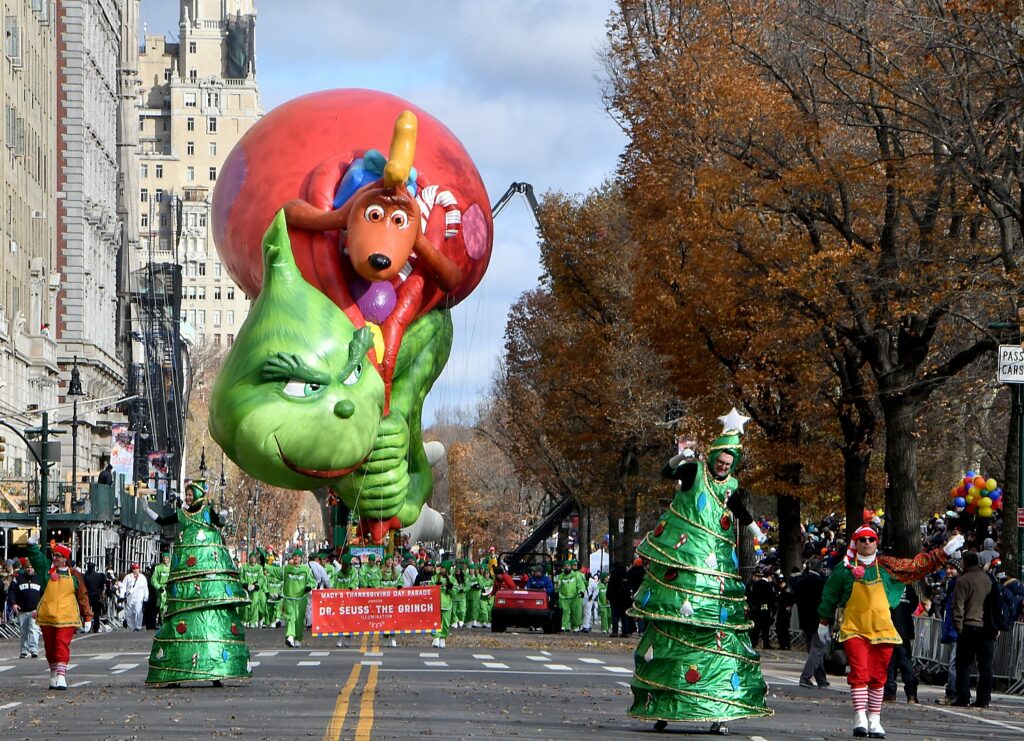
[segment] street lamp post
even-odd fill
[[[72,438],[72,499],[76,499],[77,489],[77,453],[78,421],[77,411],[78,409],[78,397],[84,396],[77,363],[77,355],[75,355],[73,361],[70,380],[67,395],[73,397]]]

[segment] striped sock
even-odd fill
[[[880,713],[881,711],[883,700],[883,692],[884,688],[869,688],[868,690],[867,709],[869,713]]]
[[[853,706],[855,711],[863,711],[867,710],[869,690],[866,686],[860,687],[851,687],[851,695]]]

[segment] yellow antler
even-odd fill
[[[384,170],[383,179],[384,187],[393,188],[400,185],[404,186],[410,175],[414,159],[417,129],[417,118],[411,111],[405,110],[397,118],[390,147],[389,158]]]

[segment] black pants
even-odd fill
[[[965,704],[970,702],[971,673],[970,668],[973,662],[977,660],[979,675],[977,689],[976,703],[983,706],[990,704],[993,679],[993,660],[995,639],[987,635],[983,628],[976,626],[965,626],[959,634],[956,651],[956,703]]]
[[[777,640],[779,644],[779,649],[787,651],[791,649],[790,627],[791,621],[791,609],[780,608],[777,612],[775,623],[776,629]]]
[[[635,630],[635,624],[633,618],[626,614],[627,607],[623,607],[617,608],[613,606],[611,609],[611,634],[624,636],[632,634]]]
[[[898,670],[902,679],[908,701],[912,697],[916,698],[918,686],[918,680],[915,674],[911,658],[913,649],[909,643],[905,642],[895,646],[889,664],[887,681],[884,688],[884,696],[896,698],[898,688],[896,676]]]
[[[770,632],[772,624],[772,617],[771,613],[756,612],[753,616],[753,621],[754,625],[751,634],[751,640],[752,646],[756,648],[758,645],[759,637],[763,637],[763,648],[767,649],[771,649],[770,638]]]
[[[103,601],[101,596],[94,596],[90,595],[89,598],[90,607],[93,613],[93,618],[91,632],[95,633],[99,631],[100,625],[100,619],[104,614],[105,611]]]

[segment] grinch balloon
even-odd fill
[[[218,251],[231,276],[249,296],[258,296],[215,385],[210,412],[210,431],[234,462],[258,479],[287,488],[332,487],[360,517],[361,531],[379,543],[389,531],[414,524],[432,491],[432,476],[421,438],[421,412],[426,395],[446,364],[452,341],[451,308],[471,292],[483,276],[491,251],[492,225],[486,190],[474,165],[456,138],[432,116],[393,96],[366,90],[336,90],[310,94],[280,106],[251,128],[226,159],[213,198],[213,229]]]

